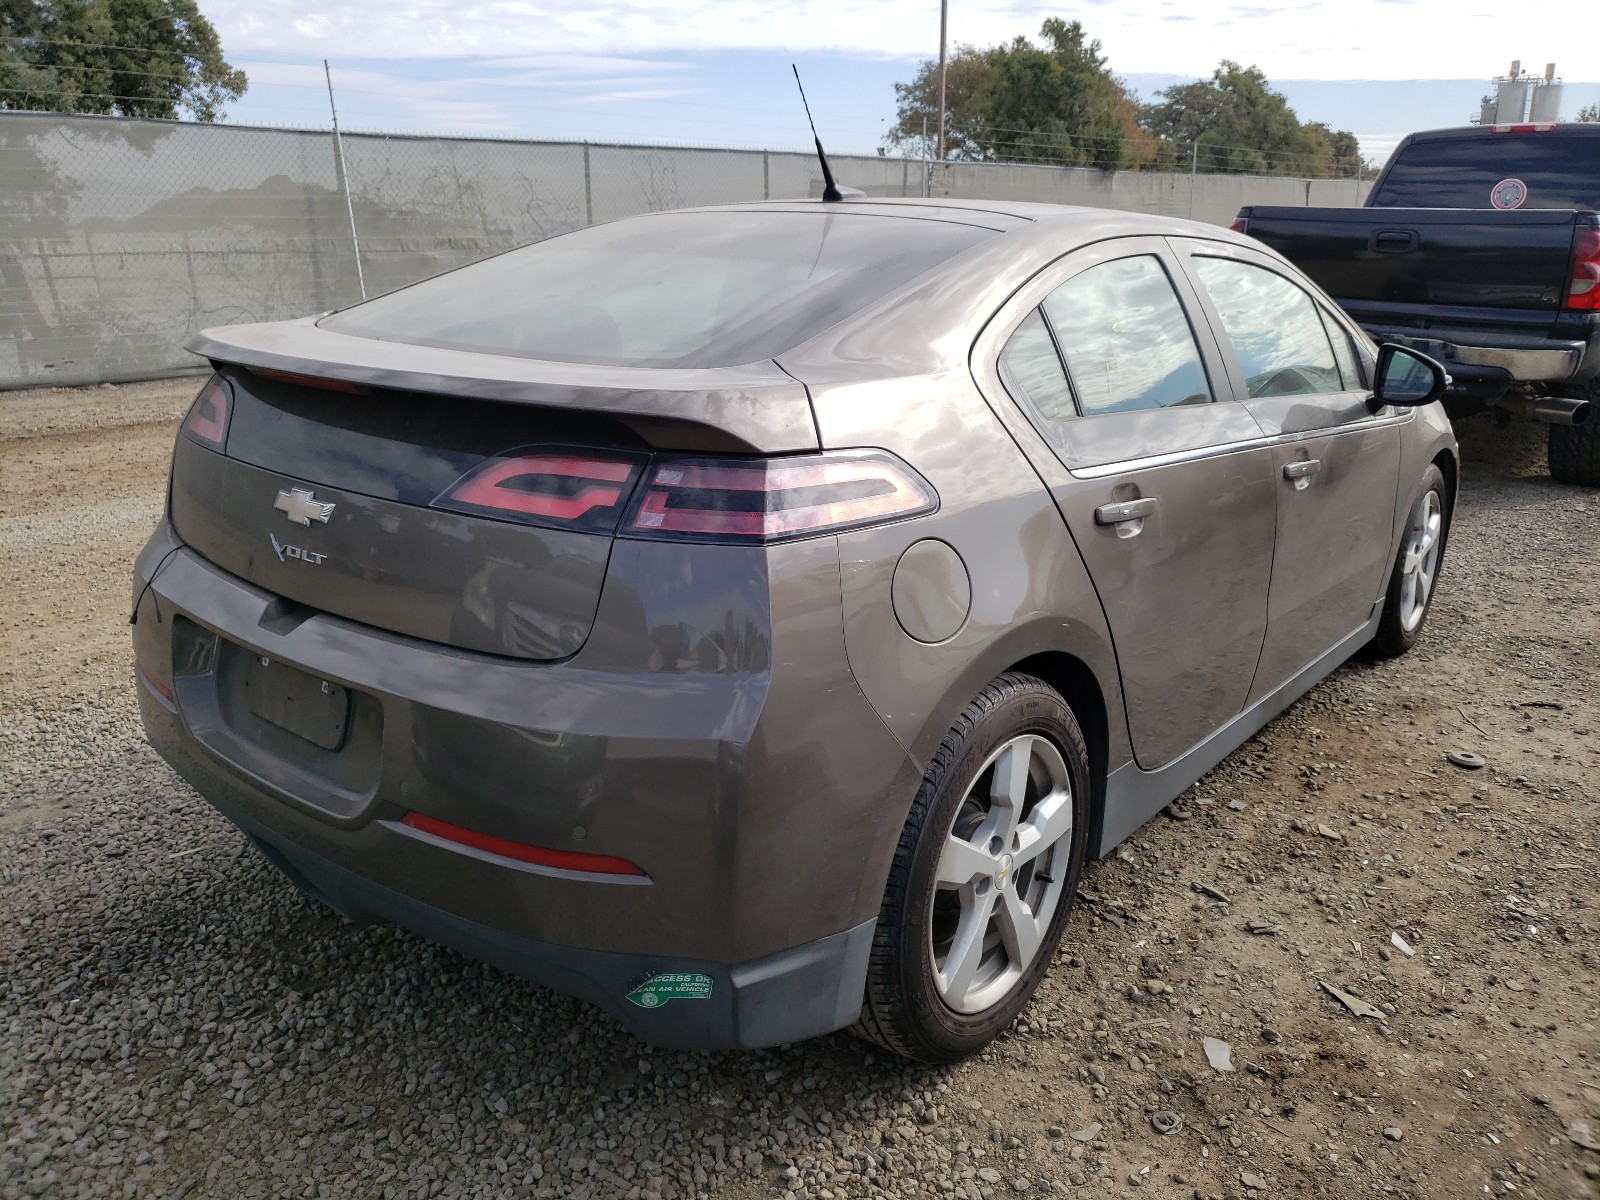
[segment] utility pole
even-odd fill
[[[324,64],[332,118],[337,163],[346,200],[347,212],[354,251],[360,293],[363,300],[367,298],[363,270],[347,169],[342,144],[342,138],[338,122],[328,60],[324,59]]]
[[[938,100],[938,130],[937,159],[942,162],[946,156],[946,82],[947,60],[947,24],[948,0],[941,0],[939,67]]]
[[[921,147],[923,167],[923,186],[922,194],[925,199],[931,195],[931,187],[932,167],[930,155],[930,144],[928,136],[928,119],[925,113],[922,118],[922,126]]]

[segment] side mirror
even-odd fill
[[[1386,343],[1380,347],[1375,372],[1374,403],[1379,406],[1420,407],[1440,400],[1452,380],[1442,365],[1431,358],[1396,344]]]

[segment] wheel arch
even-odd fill
[[[1083,660],[1063,651],[1046,651],[1024,658],[1006,669],[1039,678],[1060,694],[1072,710],[1083,734],[1090,761],[1090,805],[1087,846],[1098,846],[1103,824],[1109,752],[1109,726],[1105,695],[1093,670]]]
[[[1456,452],[1449,447],[1443,447],[1433,456],[1432,463],[1439,468],[1445,480],[1450,511],[1452,516],[1459,486],[1459,464]]]
[[[963,709],[984,687],[1008,671],[1036,676],[1062,695],[1080,725],[1089,754],[1091,779],[1088,845],[1096,847],[1104,823],[1106,782],[1110,772],[1132,758],[1116,661],[1108,638],[1081,622],[1042,619],[1010,631],[972,661],[930,711],[907,756],[920,774]]]

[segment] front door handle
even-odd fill
[[[1152,514],[1156,507],[1156,497],[1143,497],[1135,500],[1104,504],[1095,508],[1095,520],[1098,525],[1115,525],[1141,519]]]
[[[1144,527],[1145,519],[1155,511],[1157,502],[1155,497],[1142,497],[1137,499],[1100,505],[1093,511],[1097,525],[1113,526],[1117,537],[1124,539],[1137,536]]]
[[[1321,464],[1319,459],[1308,459],[1287,463],[1282,470],[1284,478],[1292,482],[1296,490],[1303,490],[1309,486],[1311,477],[1319,472]]]

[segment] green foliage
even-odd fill
[[[1593,104],[1581,108],[1576,115],[1576,121],[1584,123],[1600,123],[1600,104]]]
[[[1210,78],[1169,88],[1141,107],[1112,72],[1098,41],[1090,39],[1081,24],[1051,17],[1044,22],[1037,42],[1022,38],[987,49],[958,44],[948,61],[946,93],[946,156],[956,159],[1036,162],[1110,169],[1137,168],[1352,178],[1365,170],[1355,135],[1317,123],[1303,124],[1259,69],[1224,60]],[[922,62],[910,83],[896,83],[897,119],[885,142],[902,153],[934,155],[938,124],[938,64]]]
[[[946,90],[947,157],[970,160],[1032,161],[1113,169],[1129,165],[1148,147],[1137,126],[1135,104],[1109,70],[1098,41],[1089,39],[1080,23],[1048,18],[1041,29],[1042,46],[1023,38],[987,49],[958,45],[948,60]],[[910,83],[896,84],[897,120],[886,141],[900,151],[931,154],[938,126],[938,64],[924,61]]]
[[[1356,176],[1363,168],[1359,148],[1354,134],[1318,123],[1302,124],[1281,94],[1273,90],[1261,70],[1224,60],[1209,79],[1167,88],[1140,111],[1140,123],[1147,132],[1176,149],[1189,150],[1199,171],[1326,177]]]
[[[175,118],[182,114],[203,123],[223,119],[223,105],[240,97],[247,88],[247,76],[226,62],[215,29],[199,11],[194,0],[6,0],[0,8],[0,108]]]

